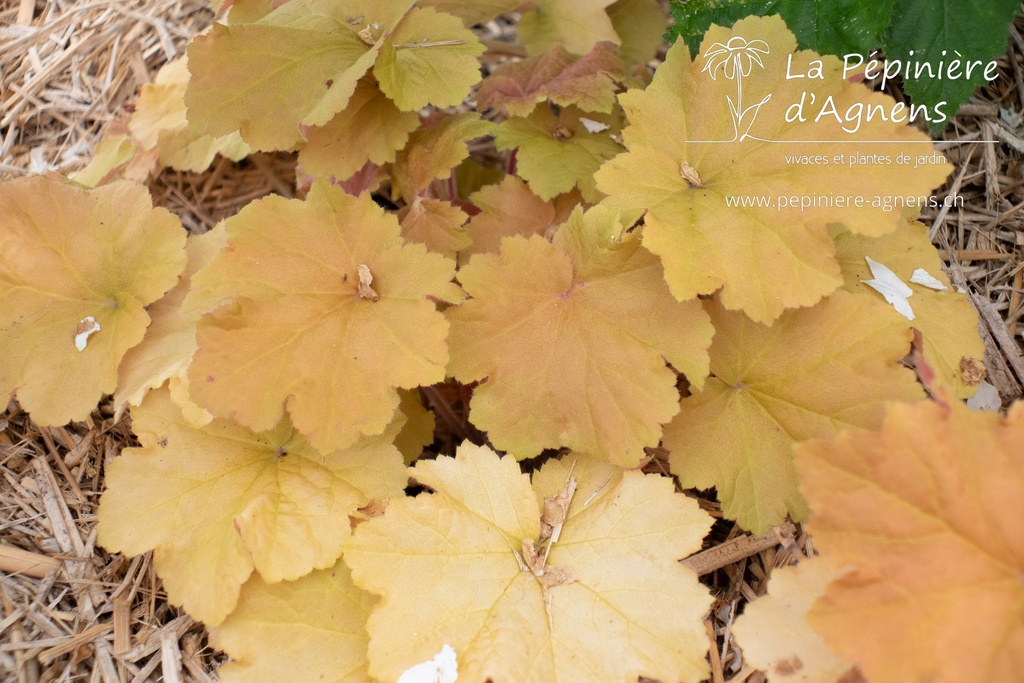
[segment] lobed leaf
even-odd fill
[[[560,45],[556,45],[540,56],[499,66],[482,82],[477,92],[478,109],[493,108],[518,117],[528,116],[537,104],[549,100],[560,106],[576,105],[580,110],[610,113],[615,103],[616,84],[614,76],[624,76],[624,68],[616,53],[616,44],[602,41],[583,57],[576,57]]]
[[[452,283],[455,263],[418,245],[403,244],[397,219],[381,210],[366,193],[354,198],[339,188],[318,180],[304,201],[272,197],[254,202],[226,222],[229,247],[194,278],[189,304],[207,310],[223,303],[200,320],[197,332],[198,350],[189,368],[190,388],[195,401],[220,417],[229,417],[256,431],[273,428],[287,411],[295,425],[319,450],[330,451],[350,445],[362,436],[381,434],[400,403],[396,390],[442,381],[448,360],[447,323],[434,301],[458,302],[462,291]],[[376,300],[362,288],[360,271],[368,268]]]
[[[519,39],[529,54],[541,54],[555,45],[561,45],[574,54],[587,54],[598,42],[607,41],[616,44],[621,42],[605,9],[616,0],[533,0],[531,9],[523,13],[518,26]]]
[[[681,401],[679,413],[665,429],[664,447],[671,451],[670,465],[684,487],[716,488],[726,517],[736,520],[744,529],[759,534],[784,521],[788,513],[796,522],[807,518],[807,505],[800,494],[791,451],[793,444],[807,439],[829,437],[848,427],[873,427],[880,424],[887,401],[922,399],[923,393],[911,371],[897,364],[909,350],[909,335],[904,324],[888,314],[886,303],[839,291],[816,307],[785,313],[771,328],[754,322],[742,314],[725,310],[717,301],[705,303],[716,333],[710,349],[711,376],[701,390]]]
[[[858,127],[832,116],[816,116],[830,99],[838,112],[861,111],[866,107],[891,111],[893,99],[842,79],[841,60],[807,51],[795,52],[796,42],[779,17],[750,17],[729,29],[715,27],[707,32],[699,58],[691,60],[684,44],[674,44],[646,91],[631,90],[619,97],[631,124],[622,132],[628,151],[605,164],[596,175],[597,189],[608,195],[608,202],[625,210],[646,210],[645,246],[661,257],[670,289],[680,301],[721,289],[721,301],[729,310],[741,310],[756,321],[769,324],[786,309],[812,305],[842,284],[827,226],[837,222],[855,234],[878,236],[897,229],[904,219],[898,209],[887,210],[879,199],[898,187],[901,195],[926,196],[949,174],[949,164],[903,165],[892,163],[849,164],[849,155],[870,153],[895,159],[900,153],[919,154],[927,137],[908,125],[864,116]],[[728,65],[736,62],[711,53],[733,40],[764,41],[766,53],[746,62],[742,72],[742,103]],[[863,196],[863,207],[819,201],[801,207],[802,198]],[[795,149],[802,155],[827,157],[828,165],[790,164]],[[786,79],[788,73],[808,74],[820,59],[821,78]],[[806,120],[787,121],[791,108],[804,101]],[[770,200],[765,205],[729,206],[737,198]],[[833,167],[834,157],[846,154],[843,169]],[[859,140],[892,141],[859,146],[850,143]],[[743,109],[738,120],[731,107]]]
[[[133,427],[142,447],[125,449],[107,469],[107,487],[98,510],[100,545],[132,556],[154,549],[154,562],[172,604],[180,604],[195,618],[215,627],[234,609],[241,587],[255,569],[267,583],[297,579],[314,569],[330,567],[340,555],[343,543],[350,533],[348,515],[375,499],[401,495],[407,480],[398,451],[391,444],[392,434],[367,440],[347,450],[317,452],[286,420],[264,432],[256,433],[227,420],[216,420],[199,429],[187,423],[165,390],[151,392],[142,405],[132,410]]]
[[[454,258],[456,253],[471,245],[471,240],[463,226],[469,217],[461,208],[452,203],[435,199],[425,199],[417,196],[401,215],[401,226],[403,236],[407,241],[426,245],[429,250]]]
[[[707,675],[706,642],[700,620],[711,602],[707,590],[675,560],[697,549],[711,522],[692,500],[675,494],[670,479],[638,472],[621,473],[581,455],[576,456],[580,474],[578,491],[569,503],[559,539],[547,551],[547,585],[524,564],[520,549],[540,537],[542,497],[566,485],[569,466],[554,460],[539,471],[534,488],[512,458],[500,458],[488,449],[464,443],[455,457],[420,462],[410,473],[435,493],[393,501],[384,515],[357,527],[344,553],[356,584],[384,597],[368,620],[370,675],[380,680],[396,680],[409,666],[431,659],[446,643],[457,653],[460,679],[548,683],[602,680],[634,680],[641,675],[676,681],[697,681]],[[650,630],[651,623],[658,623],[657,638]]]
[[[816,543],[835,565],[852,565],[853,571],[832,582],[808,615],[811,623],[837,652],[857,662],[868,679],[882,683],[913,680],[966,683],[1015,680],[1024,661],[1024,539],[1019,522],[1024,516],[1024,473],[1020,447],[1024,440],[1024,404],[1016,404],[1007,416],[972,411],[941,389],[936,402],[890,406],[884,424],[874,432],[850,431],[834,439],[797,446],[796,457],[802,488],[812,508],[811,528]]]
[[[614,115],[590,114],[586,116],[574,106],[566,107],[556,114],[547,104],[539,104],[527,118],[510,118],[499,125],[495,134],[495,144],[498,150],[518,149],[516,159],[518,174],[528,182],[532,191],[545,200],[579,187],[585,201],[595,204],[603,196],[596,188],[594,175],[601,165],[623,150],[621,144],[615,140],[618,132],[618,120]],[[592,133],[587,126],[587,120],[603,125],[604,129]]]
[[[0,394],[15,395],[37,424],[56,425],[86,418],[104,394],[114,392],[119,364],[127,351],[141,342],[150,318],[145,308],[174,286],[186,262],[185,233],[176,217],[164,209],[153,207],[146,188],[123,180],[89,190],[36,175],[0,184]]]
[[[777,568],[772,572],[767,594],[747,605],[743,614],[737,618],[731,630],[743,652],[744,662],[765,672],[772,681],[814,683],[820,681],[838,682],[857,679],[853,677],[843,678],[854,667],[851,662],[837,655],[829,649],[824,640],[806,621],[806,617],[816,600],[823,595],[829,583],[845,572],[833,566],[824,558],[812,557],[801,560],[799,565]]]
[[[555,235],[553,244],[537,236],[503,238],[500,255],[476,254],[459,272],[459,280],[472,299],[447,313],[452,323],[450,373],[462,383],[487,380],[475,389],[471,404],[470,421],[487,432],[492,444],[520,458],[534,456],[546,448],[567,447],[596,455],[621,466],[634,467],[644,456],[644,448],[658,444],[662,426],[677,412],[676,376],[665,359],[699,385],[708,370],[707,350],[713,331],[698,302],[676,303],[665,285],[657,259],[640,247],[638,234],[623,234],[617,212],[598,206],[585,214],[578,208]]]
[[[340,561],[333,568],[313,572],[295,581],[268,585],[254,576],[242,587],[236,610],[210,633],[211,645],[227,653],[233,660],[217,670],[221,683],[364,683],[368,682],[366,652],[369,639],[366,630],[366,620],[378,599],[352,584],[350,572]]]
[[[463,113],[443,118],[429,127],[422,128],[412,134],[406,147],[398,153],[392,172],[393,194],[395,198],[402,197],[411,199],[424,190],[432,180],[449,177],[453,168],[469,157],[468,141],[491,134],[494,124],[481,119],[477,113]]]
[[[915,316],[914,321],[908,321],[893,309],[888,312],[891,317],[922,332],[924,358],[936,371],[944,384],[952,388],[957,398],[966,398],[975,394],[979,378],[964,375],[963,367],[983,362],[985,350],[978,328],[978,315],[965,294],[956,291],[943,271],[938,252],[930,240],[927,227],[916,221],[904,223],[896,232],[873,239],[855,235],[844,231],[834,231],[837,255],[844,281],[843,289],[868,296],[880,298],[879,294],[862,283],[871,277],[865,256],[887,265],[914,293],[908,301]],[[923,269],[937,279],[946,290],[940,291],[912,282],[911,278],[916,269]]]
[[[618,51],[619,56],[628,64],[645,64],[655,58],[664,41],[664,36],[668,27],[668,19],[659,0],[617,0],[606,9],[614,29],[621,41]]]

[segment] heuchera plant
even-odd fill
[[[211,627],[213,642],[231,656],[222,681],[453,681],[613,681],[699,681],[708,675],[705,617],[713,596],[679,560],[699,550],[713,519],[666,476],[639,471],[660,444],[679,486],[715,489],[725,517],[758,534],[792,518],[820,534],[824,556],[781,574],[738,629],[751,661],[767,669],[795,658],[823,676],[840,677],[856,666],[872,680],[1003,681],[1021,666],[1024,538],[1008,521],[1021,517],[1021,409],[1007,418],[969,413],[957,400],[973,394],[983,350],[966,297],[952,289],[915,209],[781,198],[929,194],[945,180],[948,164],[806,166],[787,162],[786,151],[832,159],[871,139],[875,155],[920,154],[930,139],[913,127],[876,117],[852,135],[836,120],[791,120],[785,111],[802,97],[891,109],[890,97],[843,79],[839,59],[801,50],[778,16],[710,27],[694,58],[681,41],[649,72],[667,23],[656,0],[536,0],[518,24],[520,47],[484,44],[470,28],[515,8],[519,2],[235,0],[216,24],[144,90],[126,135],[104,141],[93,164],[71,180],[36,177],[0,183],[0,385],[44,425],[85,418],[105,393],[130,413],[139,444],[110,462],[99,512],[99,543],[113,551],[153,554],[169,599]],[[299,196],[260,198],[204,235],[189,235],[131,179],[158,163],[200,171],[218,154],[240,159],[253,150],[298,152]],[[461,384],[481,443],[464,443],[452,457],[431,453],[434,425],[418,389],[447,381]],[[885,591],[917,592],[919,557],[929,567],[980,554],[962,573],[925,578],[930,601],[919,638],[899,630],[906,613]],[[965,639],[954,627],[976,591],[999,584],[999,619]],[[879,277],[870,264],[886,266],[913,320],[863,281]],[[917,367],[929,369],[933,404],[904,360],[917,333]],[[795,85],[783,74],[817,65],[821,78]],[[932,275],[932,286],[906,284],[919,268]],[[737,196],[775,198],[775,202],[736,206]],[[519,460],[547,455],[524,475]],[[899,667],[886,634],[901,638]],[[979,449],[999,462],[989,477]],[[407,495],[410,478],[426,492]],[[941,658],[923,652],[944,642]]]

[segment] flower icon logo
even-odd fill
[[[764,64],[762,58],[770,53],[769,45],[763,40],[748,41],[740,36],[734,36],[725,44],[717,42],[710,47],[704,56],[707,61],[702,71],[708,73],[715,81],[720,71],[727,80],[734,80],[737,85],[736,100],[727,95],[734,128],[734,137],[727,142],[741,141],[749,136],[749,131],[761,107],[772,97],[769,93],[759,102],[746,107],[743,106],[743,79],[751,74],[755,64],[763,70]]]
[[[759,67],[764,68],[761,56],[769,54],[769,45],[763,40],[747,41],[741,37],[737,36],[730,39],[727,44],[714,43],[705,55],[707,62],[703,70],[710,73],[712,79],[717,79],[717,74],[720,69],[726,78],[733,81],[738,75],[742,77],[749,76],[755,62]]]

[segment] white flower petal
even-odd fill
[[[918,268],[913,273],[910,279],[911,282],[939,291],[948,291],[948,288],[922,268]]]

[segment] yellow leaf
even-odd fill
[[[581,475],[558,541],[547,552],[544,574],[534,574],[520,551],[539,537],[542,498],[565,486],[568,465],[553,460],[538,473],[538,493],[512,458],[498,458],[490,449],[464,444],[455,457],[419,462],[410,474],[435,493],[392,501],[385,514],[359,526],[346,546],[345,561],[353,570],[354,583],[384,597],[368,620],[370,675],[391,682],[412,665],[429,660],[448,643],[458,655],[459,679],[551,683],[636,680],[639,675],[674,681],[698,681],[707,675],[706,647],[701,620],[711,601],[707,591],[677,560],[698,548],[711,520],[693,501],[675,493],[670,479],[634,472],[623,473],[578,454],[576,469]],[[561,576],[560,581],[543,581],[548,574]]]
[[[698,302],[676,303],[665,285],[657,259],[641,248],[637,234],[623,234],[617,212],[597,206],[585,214],[576,210],[550,243],[538,236],[504,238],[500,255],[476,254],[458,275],[471,300],[447,312],[452,324],[450,374],[463,383],[488,379],[474,390],[469,419],[486,432],[494,446],[521,458],[535,455],[545,448],[567,447],[594,454],[618,465],[633,467],[644,457],[644,447],[657,445],[662,427],[677,411],[676,375],[665,363],[665,359],[699,385],[707,372],[707,351],[713,331]]]
[[[972,411],[942,389],[936,402],[890,406],[884,425],[875,432],[850,431],[831,441],[798,445],[795,456],[803,490],[812,508],[811,528],[816,544],[835,565],[852,565],[854,570],[833,582],[809,613],[810,622],[836,651],[858,662],[868,680],[879,683],[925,681],[937,683],[983,683],[1018,680],[1024,663],[1024,565],[1024,468],[1020,459],[1024,437],[1024,404],[1016,403],[1007,417]]]
[[[711,347],[711,376],[703,389],[682,400],[678,416],[665,428],[664,446],[671,451],[670,465],[684,487],[716,488],[726,516],[753,533],[762,533],[783,522],[787,514],[799,522],[807,516],[806,504],[800,494],[791,449],[794,442],[831,436],[846,427],[875,427],[881,422],[886,401],[912,401],[924,397],[912,371],[897,365],[910,349],[905,325],[887,314],[885,302],[840,291],[816,307],[787,312],[771,328],[754,322],[742,314],[727,311],[717,302],[706,303],[716,332]]]
[[[731,629],[743,654],[744,661],[763,671],[775,682],[837,683],[854,665],[832,652],[819,634],[812,630],[805,618],[812,605],[825,591],[826,585],[845,572],[834,567],[822,558],[814,557],[801,560],[799,565],[775,569],[772,573],[768,587],[768,594],[747,605],[744,612],[735,622]]]
[[[418,5],[425,7],[431,7],[439,11],[457,16],[463,20],[464,24],[468,27],[485,24],[499,15],[514,11],[521,4],[521,0],[419,0]]]
[[[430,105],[440,108],[459,105],[481,77],[477,56],[486,50],[473,33],[464,27],[459,18],[427,8],[414,8],[405,15],[391,34],[385,36],[374,70],[381,89],[402,111],[415,111]]]
[[[273,428],[287,410],[294,424],[318,450],[329,451],[353,444],[360,436],[380,434],[391,420],[400,400],[396,390],[442,381],[449,355],[445,342],[449,326],[434,301],[458,302],[464,296],[452,280],[455,263],[418,245],[403,244],[397,220],[377,206],[367,193],[356,198],[321,180],[315,183],[305,201],[271,197],[252,203],[226,222],[229,246],[193,279],[193,290],[185,304],[209,308],[223,303],[199,321],[197,332],[198,349],[189,369],[192,399],[216,415],[231,418],[256,431]],[[363,289],[360,271],[368,270],[377,301]]]
[[[582,55],[590,51],[596,43],[606,40],[618,45],[620,41],[605,10],[615,0],[533,0],[531,10],[524,12],[518,28],[519,38],[529,54],[540,54],[554,45],[563,45],[569,52]]]
[[[150,320],[145,308],[173,287],[186,262],[184,232],[177,218],[163,208],[153,208],[146,188],[121,180],[89,191],[40,176],[0,183],[0,395],[14,394],[38,424],[54,425],[85,418],[104,394],[113,392],[117,382],[117,368],[126,351],[141,342]]]
[[[452,203],[435,199],[424,199],[417,196],[401,215],[402,236],[408,241],[426,245],[430,251],[442,254],[454,258],[457,252],[469,246],[471,241],[463,225],[469,217],[462,209]]]
[[[367,45],[358,34],[359,26],[351,25],[345,16],[344,2],[334,7],[324,3],[293,0],[255,23],[226,26],[215,23],[208,34],[195,37],[188,49],[189,68],[192,75],[185,94],[190,126],[195,131],[215,136],[226,135],[238,130],[247,144],[258,150],[291,149],[300,139],[299,125],[323,125],[345,107],[360,78],[372,67],[381,44]],[[306,7],[306,22],[297,22],[292,15],[301,15]],[[313,8],[323,9],[324,14],[314,13]]]
[[[606,9],[614,29],[621,41],[618,53],[623,60],[630,64],[645,64],[655,57],[664,40],[664,35],[668,28],[668,18],[658,0],[617,0]]]
[[[71,180],[88,188],[96,187],[111,179],[136,157],[137,147],[127,134],[123,134],[101,139],[91,160],[87,166],[68,176]],[[148,176],[148,172],[141,177],[132,179],[143,183]]]
[[[419,115],[414,112],[402,112],[380,91],[372,77],[364,77],[357,86],[346,108],[321,127],[309,129],[307,141],[299,152],[299,162],[307,173],[332,177],[338,180],[346,180],[360,170],[367,161],[379,165],[395,161],[396,152],[405,145],[410,133],[419,127]]]
[[[225,228],[222,223],[203,235],[189,237],[185,246],[189,262],[179,277],[178,284],[160,299],[149,306],[148,312],[152,321],[142,342],[128,351],[119,365],[117,389],[114,394],[115,409],[120,413],[128,404],[139,405],[148,391],[159,387],[170,378],[177,375],[186,369],[196,349],[195,330],[201,311],[183,309],[182,304],[189,290],[192,276],[211,261],[227,243]]]
[[[99,543],[109,549],[132,555],[155,549],[154,562],[171,602],[213,627],[234,609],[241,587],[255,569],[267,583],[296,579],[317,568],[330,567],[340,555],[343,542],[351,532],[346,516],[373,499],[400,496],[407,481],[399,452],[390,444],[390,436],[368,439],[349,449],[324,453],[314,450],[286,420],[266,432],[255,433],[224,419],[198,429],[185,422],[165,390],[152,391],[141,406],[132,409],[133,427],[142,447],[126,449],[110,465],[99,511]]]
[[[495,135],[495,144],[498,150],[518,149],[516,160],[518,174],[528,182],[532,191],[545,200],[578,187],[587,203],[596,203],[602,196],[595,186],[594,174],[603,163],[622,151],[622,146],[613,138],[618,132],[617,116],[591,113],[585,116],[574,106],[564,108],[557,114],[546,104],[540,104],[527,118],[510,118],[499,125]],[[591,133],[583,119],[605,125],[606,129]]]
[[[251,578],[242,588],[236,609],[221,625],[211,630],[211,645],[227,653],[233,660],[218,670],[218,679],[225,683],[368,683],[366,655],[368,640],[365,622],[378,599],[353,585],[349,570],[340,561],[332,568],[314,572],[295,581],[268,585],[257,577]]]
[[[900,196],[926,196],[945,179],[951,167],[945,163],[914,167],[894,161],[899,154],[925,154],[929,137],[905,123],[883,120],[878,110],[891,119],[894,108],[908,111],[887,95],[846,81],[839,58],[796,50],[796,42],[779,17],[741,19],[731,30],[714,25],[706,34],[699,57],[693,62],[683,40],[674,44],[647,90],[631,90],[619,97],[630,124],[622,133],[628,152],[606,163],[596,175],[597,188],[621,209],[646,210],[645,246],[661,257],[671,291],[681,301],[722,289],[720,300],[729,310],[741,310],[758,322],[769,324],[786,309],[813,305],[843,284],[826,227],[838,222],[855,234],[878,236],[897,229],[904,219],[899,208],[889,208],[882,199],[898,188]],[[816,73],[820,59],[820,77],[786,79],[787,73]],[[888,157],[888,161],[851,163],[869,155]],[[804,121],[796,118],[792,108],[804,102]],[[825,161],[815,166],[798,162],[804,156]],[[831,106],[838,114],[817,115]],[[885,142],[856,145],[857,139]],[[876,113],[869,120],[865,107]]]
[[[910,322],[890,307],[890,315],[899,318],[905,325],[918,329],[922,334],[924,356],[937,372],[941,381],[953,389],[958,398],[973,396],[977,388],[977,377],[971,382],[964,378],[961,361],[972,359],[981,363],[986,351],[978,329],[978,315],[965,294],[956,291],[943,271],[938,252],[929,239],[927,227],[914,221],[904,223],[895,232],[873,239],[838,230],[834,231],[837,255],[844,279],[844,290],[881,299],[879,294],[861,282],[872,278],[865,256],[882,263],[893,271],[914,293],[908,301],[916,317]],[[916,269],[923,269],[946,287],[947,291],[938,291],[912,282],[911,278]]]

